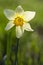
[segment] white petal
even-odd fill
[[[5,9],[4,12],[5,16],[10,20],[14,20],[14,18],[15,12],[13,10]]]
[[[5,28],[5,30],[9,30],[10,29],[14,26],[13,21],[10,21]]]
[[[23,26],[24,30],[29,31],[33,31],[33,30],[30,25],[29,23],[25,23]]]
[[[17,26],[16,29],[16,37],[19,38],[22,36],[23,32],[22,28],[19,26]]]
[[[25,21],[29,21],[34,18],[35,14],[35,12],[30,11],[26,11],[26,13],[25,11],[23,15],[25,20]]]
[[[20,13],[24,12],[23,8],[19,5],[16,9],[15,11],[16,13]]]

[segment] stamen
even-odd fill
[[[17,17],[16,19],[15,17],[14,24],[17,26],[22,26],[24,21],[21,17]]]

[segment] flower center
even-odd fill
[[[21,17],[16,17],[14,21],[14,24],[17,26],[22,26],[24,21]]]

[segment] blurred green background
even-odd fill
[[[29,11],[35,11],[36,13],[36,15],[34,19],[29,22],[31,26],[34,30],[34,32],[27,32],[25,31],[23,35],[20,39],[19,47],[18,54],[18,65],[43,65],[43,0],[0,0],[0,62],[1,64],[4,55],[7,55],[7,58],[5,60],[5,65],[12,65],[12,61],[14,64],[15,56],[15,52],[14,54],[15,50],[13,49],[13,52],[12,49],[13,47],[14,49],[16,42],[16,37],[15,33],[16,35],[15,31],[15,27],[14,27],[8,31],[5,31],[5,27],[8,22],[8,20],[5,16],[4,13],[4,9],[11,9],[15,10],[15,8],[19,5],[21,5],[26,12],[26,10]]]

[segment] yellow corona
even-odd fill
[[[24,21],[21,17],[16,17],[14,21],[14,24],[17,26],[22,26]]]

